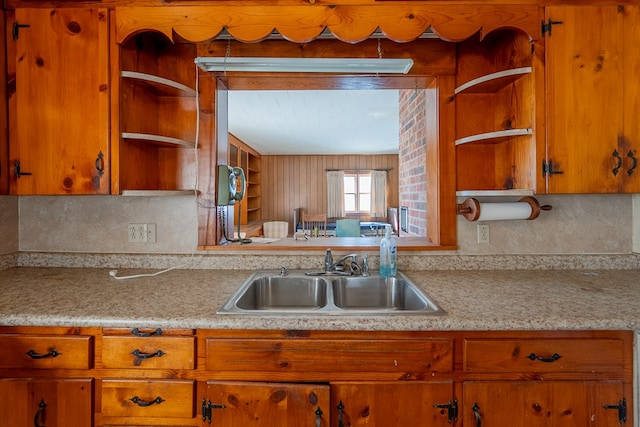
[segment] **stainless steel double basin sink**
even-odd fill
[[[273,271],[259,271],[250,276],[219,310],[217,314],[297,314],[363,315],[368,314],[412,314],[443,315],[444,311],[401,272],[392,278],[385,278],[375,275],[365,277],[324,274],[317,276],[306,275],[304,271],[291,271],[284,277]]]

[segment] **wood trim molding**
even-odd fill
[[[363,5],[266,5],[233,5],[154,7],[116,7],[117,42],[121,43],[132,35],[150,29],[161,32],[172,40],[177,36],[191,42],[204,42],[215,38],[225,28],[236,41],[255,42],[263,40],[276,30],[287,40],[298,43],[304,43],[314,40],[326,29],[342,42],[355,43],[367,40],[378,27],[386,38],[398,42],[408,42],[416,39],[429,28],[440,38],[447,41],[462,41],[477,33],[481,39],[494,30],[502,28],[518,29],[528,34],[530,38],[537,39],[540,32],[539,10],[536,4],[508,5],[441,4],[435,5],[420,3],[378,3]]]

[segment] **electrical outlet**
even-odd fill
[[[135,224],[128,224],[128,241],[132,243],[156,243],[156,224],[149,224],[137,223]]]
[[[486,243],[490,243],[490,231],[489,224],[478,224],[477,227],[477,241],[479,244]]]

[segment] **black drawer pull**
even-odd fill
[[[131,331],[132,334],[139,337],[143,337],[158,336],[163,334],[163,330],[160,328],[158,328],[153,331],[147,332],[143,332],[138,329],[140,328],[133,328]]]
[[[144,360],[150,359],[156,357],[161,357],[165,355],[166,353],[161,350],[157,350],[156,352],[152,353],[146,353],[142,352],[138,349],[136,349],[130,353],[135,357],[134,364],[136,366],[140,366],[141,362]]]
[[[550,357],[537,356],[535,353],[532,353],[526,357],[533,361],[537,360],[543,362],[547,363],[551,363],[556,361],[562,357],[562,356],[557,353],[555,353]]]
[[[35,351],[35,350],[32,349],[25,353],[26,354],[33,359],[37,359],[54,358],[59,356],[63,353],[61,353],[54,349],[50,350],[49,353],[44,354],[40,354]]]
[[[130,399],[129,400],[141,407],[147,407],[151,406],[155,404],[159,404],[165,401],[164,399],[163,399],[159,396],[157,397],[153,400],[149,401],[145,401],[141,399],[137,396],[135,396]]]

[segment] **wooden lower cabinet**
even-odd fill
[[[92,378],[38,379],[24,378],[12,378],[10,379],[0,379],[0,419],[3,426],[67,427],[72,426],[93,426],[93,408],[94,382]]]
[[[463,422],[464,426],[500,427],[505,426],[516,427],[581,426],[616,427],[624,424],[625,402],[623,385],[621,381],[552,381],[548,382],[536,381],[470,381],[463,384]]]
[[[293,427],[306,426],[327,427],[331,426],[340,427],[365,425],[371,427],[409,426],[413,425],[446,426],[455,421],[449,418],[448,406],[453,405],[454,386],[452,381],[358,381],[321,384],[263,383],[257,382],[209,381],[203,406],[203,427],[209,424],[228,427],[271,426]]]
[[[0,327],[0,424],[11,426],[43,426],[114,427],[118,426],[225,427],[402,427],[422,425],[432,427],[596,427],[633,426],[634,331],[332,331],[300,330],[162,330],[79,328]]]
[[[237,382],[228,381],[224,382],[207,381],[206,394],[203,403],[203,426],[212,425],[230,427],[259,426],[298,427],[305,426],[328,427],[330,411],[329,402],[329,386],[320,384]]]
[[[416,426],[421,425],[435,427],[442,427],[452,424],[455,420],[449,408],[453,409],[454,401],[454,385],[452,381],[410,381],[404,382],[374,381],[372,382],[342,382],[330,383],[331,393],[332,426],[369,426],[373,427],[404,426]]]

